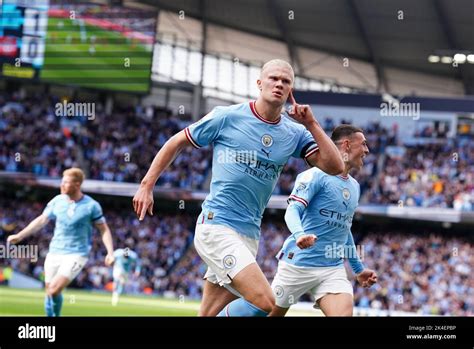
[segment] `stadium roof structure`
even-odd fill
[[[408,73],[413,72],[423,73],[438,77],[449,77],[459,83],[458,94],[474,94],[474,0],[379,0],[236,0],[232,1],[212,0],[140,0],[139,3],[151,5],[159,9],[174,12],[184,11],[186,15],[196,18],[206,25],[212,24],[279,41],[286,45],[289,57],[296,68],[297,73],[304,75],[315,75],[310,72],[320,62],[308,60],[302,52],[304,50],[315,50],[342,57],[357,59],[373,66],[377,91],[388,91],[386,74],[388,69],[401,69]]]

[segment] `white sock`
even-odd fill
[[[119,298],[119,294],[117,292],[113,292],[112,299],[112,305],[115,306],[118,304]]]

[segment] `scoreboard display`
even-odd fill
[[[0,73],[2,76],[32,79],[39,77],[44,63],[45,42],[47,29],[48,17],[49,0],[2,0],[0,10]]]
[[[157,12],[121,6],[112,7],[88,2],[65,0],[0,0],[0,78],[21,78],[25,80],[39,80],[45,83],[93,89],[139,93],[147,93],[150,86],[151,69],[155,39]]]

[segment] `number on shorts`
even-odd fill
[[[82,264],[78,263],[79,262],[74,262],[72,269],[73,274],[74,273],[78,271],[82,268]]]

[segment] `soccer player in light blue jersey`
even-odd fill
[[[55,220],[54,235],[49,247],[49,252],[46,257],[44,266],[46,295],[45,300],[45,311],[47,316],[60,316],[63,298],[62,291],[79,273],[86,264],[91,248],[91,237],[94,225],[102,235],[102,239],[107,251],[104,263],[109,267],[114,261],[112,235],[103,215],[101,205],[89,196],[81,193],[81,185],[84,179],[84,172],[78,168],[71,168],[64,171],[60,188],[62,193],[53,198],[47,205],[42,214],[33,220],[28,226],[18,233],[8,237],[8,243],[18,243],[45,227],[50,220]]]
[[[309,292],[315,297],[315,307],[319,307],[326,316],[351,316],[353,309],[353,290],[342,261],[347,258],[358,281],[364,287],[369,287],[377,281],[377,274],[372,270],[366,269],[357,253],[351,230],[352,221],[360,196],[360,185],[349,173],[353,169],[360,169],[363,165],[363,159],[369,152],[366,140],[362,130],[350,125],[342,125],[335,128],[331,138],[337,146],[345,163],[345,169],[340,175],[330,175],[317,168],[312,168],[298,175],[292,192],[289,198],[289,204],[285,216],[285,220],[289,229],[292,234],[287,238],[277,256],[279,260],[278,268],[272,286],[276,299],[276,304],[270,316],[284,316],[291,305],[296,303],[303,294]]]
[[[118,249],[114,252],[114,256],[115,260],[113,270],[113,286],[112,305],[115,306],[118,304],[119,298],[123,292],[133,265],[134,267],[134,276],[137,277],[139,276],[141,269],[141,262],[139,258],[137,253],[127,247],[128,248],[122,249]]]
[[[182,149],[190,144],[196,148],[213,145],[212,181],[209,194],[202,205],[202,211],[197,220],[194,245],[198,253],[208,266],[199,316],[266,316],[272,310],[275,300],[270,285],[256,262],[262,215],[284,166],[290,157],[299,157],[329,173],[336,174],[343,171],[343,162],[337,148],[314,117],[309,106],[296,104],[291,94],[294,78],[293,68],[286,61],[272,59],[263,66],[257,85],[261,93],[256,101],[216,108],[203,118],[172,137],[156,155],[133,200],[134,209],[141,221],[147,212],[152,216],[153,202],[153,188],[158,178]],[[289,114],[297,123],[282,115],[288,97],[292,100],[293,105]]]

